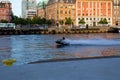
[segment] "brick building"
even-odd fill
[[[74,25],[75,23],[75,0],[49,0],[46,8],[46,17],[47,19],[51,19],[55,20],[56,23],[59,23],[60,19],[61,20],[65,21],[66,18],[71,18],[73,22]]]
[[[87,22],[84,24],[87,24],[91,26],[99,26],[98,22],[102,19],[105,19],[103,18],[107,19],[108,23],[108,25],[112,25],[112,20],[113,16],[112,12],[113,14],[113,5],[112,0],[76,0],[76,25],[79,25],[79,23],[78,23],[81,18],[85,20],[83,21]]]
[[[0,20],[8,20],[6,21],[10,22],[11,18],[12,9],[11,4],[8,0],[1,0],[0,3]]]

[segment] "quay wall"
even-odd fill
[[[88,33],[105,33],[109,32],[105,29],[101,29],[103,30],[96,28],[91,28],[89,29],[27,29],[29,30],[25,29],[26,30],[22,29],[18,30],[13,29],[9,30],[0,30],[0,35],[23,35],[36,34],[75,34]]]

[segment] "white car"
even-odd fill
[[[80,25],[80,28],[86,28],[86,26],[84,25]]]

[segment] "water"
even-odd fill
[[[7,59],[11,59],[9,58],[16,59],[17,62],[14,64],[17,65],[27,64],[27,63],[41,60],[56,59],[76,58],[86,57],[99,56],[105,56],[120,55],[120,34],[106,33],[103,33],[99,34],[67,34],[49,35],[18,35],[4,36],[0,36],[0,60]],[[93,45],[79,45],[61,46],[57,46],[55,42],[58,39],[62,38],[63,36],[71,40],[75,40],[80,42],[81,40],[83,41],[87,40],[88,44],[89,43]],[[106,44],[104,45],[95,45],[97,44]],[[75,41],[71,41],[73,42]],[[1,63],[0,65],[2,65]]]

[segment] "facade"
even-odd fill
[[[116,26],[120,25],[120,0],[114,0],[113,3],[113,25]]]
[[[51,19],[55,20],[56,23],[59,23],[60,19],[61,20],[65,21],[66,18],[71,18],[73,22],[74,25],[75,23],[75,17],[76,19],[75,10],[75,0],[49,0],[49,1],[46,8],[46,17],[47,19]]]
[[[0,20],[7,20],[9,23],[11,20],[12,9],[11,5],[12,6],[10,2],[11,1],[5,0],[0,0]]]
[[[94,26],[99,26],[101,25],[97,23],[102,19],[106,19],[108,22],[108,26],[112,26],[118,24],[119,26],[120,22],[120,0],[49,0],[46,8],[46,18],[49,19],[54,19],[57,23],[60,20],[64,20],[69,17],[73,20],[74,24],[78,26],[79,25],[79,20],[84,19],[85,23],[85,25]],[[41,12],[42,14],[42,11]]]
[[[22,17],[25,18],[30,18],[34,17],[37,13],[36,12],[36,7],[37,3],[36,0],[22,0]],[[30,14],[31,17],[29,17]],[[29,14],[29,12],[30,12],[30,13]],[[31,13],[32,13],[32,14],[31,15]]]
[[[37,16],[43,18],[47,17],[46,16],[46,6],[48,2],[48,0],[42,0],[42,1],[38,3],[37,8]]]
[[[113,20],[112,22],[113,15],[112,12],[113,14],[113,4],[112,0],[76,0],[76,25],[80,25],[79,22],[80,19],[84,19],[85,23],[86,24],[90,26],[100,26],[98,23],[100,20],[105,18],[106,20],[107,18],[108,24],[109,25],[111,26],[113,23],[112,24]]]

